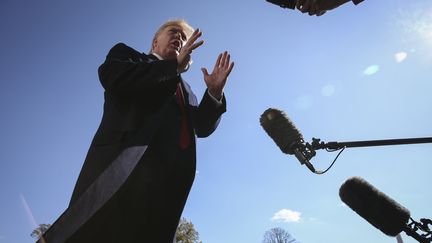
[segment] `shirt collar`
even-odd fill
[[[154,53],[150,53],[159,59],[160,60],[164,60],[159,54],[152,52]]]

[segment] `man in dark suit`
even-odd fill
[[[162,25],[154,36],[150,55],[141,53],[122,43],[115,45],[109,52],[104,63],[99,68],[99,77],[104,90],[105,103],[102,120],[93,140],[73,192],[69,207],[45,235],[48,242],[69,242],[156,243],[173,242],[177,226],[196,173],[195,136],[207,137],[214,131],[222,115],[226,110],[226,103],[223,91],[226,81],[234,65],[228,52],[221,53],[218,57],[213,71],[209,74],[206,68],[202,69],[207,88],[199,104],[189,85],[182,79],[181,74],[190,68],[192,52],[202,45],[204,41],[198,41],[202,34],[198,29],[194,30],[184,20],[172,20]]]

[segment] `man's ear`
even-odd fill
[[[152,50],[154,50],[157,45],[157,38],[154,38],[152,42]]]

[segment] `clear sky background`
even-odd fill
[[[36,224],[54,222],[66,208],[91,140],[100,122],[103,102],[103,90],[98,81],[97,70],[111,46],[121,41],[140,51],[148,52],[153,34],[163,21],[179,16],[202,30],[205,44],[193,53],[194,65],[184,77],[192,86],[197,96],[201,96],[205,88],[200,67],[212,68],[219,52],[229,50],[236,64],[225,90],[228,108],[217,131],[208,139],[199,139],[197,176],[183,215],[194,223],[204,243],[244,243],[261,242],[265,231],[273,227],[282,227],[302,243],[331,242],[340,243],[397,242],[383,234],[342,204],[337,193],[342,182],[352,176],[360,176],[409,209],[414,219],[432,218],[430,185],[432,144],[346,149],[329,173],[320,176],[312,174],[293,157],[284,155],[259,125],[259,117],[268,107],[283,109],[302,132],[306,140],[316,137],[326,141],[349,141],[432,136],[432,2],[428,0],[366,0],[358,6],[349,3],[320,17],[313,17],[273,5],[263,0],[237,1],[228,0],[210,1],[187,0],[183,1],[106,1],[1,0],[0,8],[0,243],[33,243],[30,233]],[[320,150],[313,161],[316,168],[325,170],[336,154]],[[403,234],[405,242],[416,242]]]

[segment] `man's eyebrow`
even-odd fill
[[[176,26],[172,26],[171,25],[170,30],[174,30],[183,32],[182,28]]]

